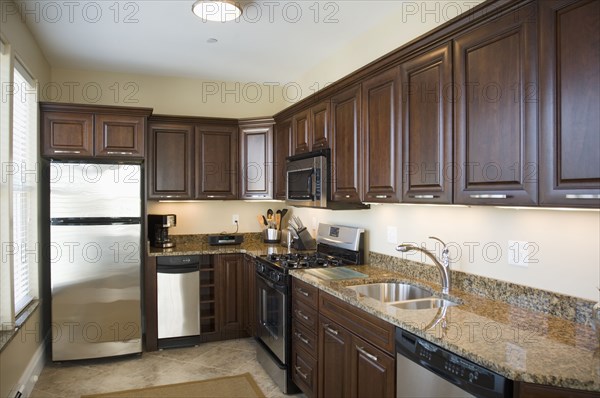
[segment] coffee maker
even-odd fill
[[[169,240],[168,228],[176,226],[176,215],[172,214],[161,215],[149,214],[148,217],[148,237],[150,241],[150,245],[157,248],[170,248],[175,246],[175,244],[170,238]]]

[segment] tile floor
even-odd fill
[[[292,396],[284,396],[256,360],[256,342],[250,338],[210,343],[205,343],[195,347],[170,349],[133,356],[120,358],[57,363],[47,362],[31,394],[31,398],[79,397],[86,394],[99,393],[199,380],[250,372],[266,396],[270,398],[281,397],[305,397],[301,394]]]

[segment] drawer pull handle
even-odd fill
[[[568,194],[564,197],[566,197],[566,199],[600,199],[600,195],[590,194]]]
[[[310,344],[309,340],[303,337],[303,336],[300,332],[296,332],[295,335],[299,340],[308,345]]]
[[[107,154],[112,155],[131,155],[135,152],[129,151],[107,151]]]
[[[308,379],[308,375],[304,373],[301,371],[301,367],[297,366],[296,365],[295,369],[298,375],[299,374],[303,379],[307,380]]]
[[[207,195],[207,198],[211,199],[218,198],[224,198],[227,196],[223,195]]]
[[[308,321],[310,318],[302,313],[300,310],[296,310],[296,314],[305,320]]]
[[[357,350],[364,355],[370,359],[377,362],[378,361],[378,357],[374,355],[369,353],[362,347],[356,346]]]
[[[386,199],[391,197],[391,195],[375,195],[375,198],[380,199]]]
[[[301,288],[297,288],[297,290],[298,292],[306,297],[309,297],[309,293],[305,291]]]
[[[352,196],[350,195],[345,195],[345,198],[349,198]]]
[[[435,195],[409,195],[410,198],[419,199],[432,199],[439,198],[439,196]]]
[[[78,150],[54,150],[54,153],[57,154],[79,154],[82,152]]]
[[[325,327],[324,328],[329,332],[337,336],[339,333],[340,332],[334,329],[330,328],[328,324],[327,324],[323,326]]]
[[[471,198],[476,199],[507,199],[511,197],[511,196],[503,194],[473,194],[468,196]]]

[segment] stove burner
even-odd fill
[[[287,254],[271,254],[267,255],[266,259],[275,265],[287,269],[319,268],[321,267],[340,266],[345,264],[341,259],[331,256],[315,253],[308,254],[304,253],[289,253]]]

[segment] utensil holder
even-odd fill
[[[312,250],[316,249],[316,241],[312,237],[306,228],[303,228],[298,231],[299,240],[298,238],[295,242],[295,248],[298,250]]]
[[[263,239],[264,243],[279,243],[281,239],[281,230],[276,229],[272,228],[268,228],[264,230],[263,231]]]

